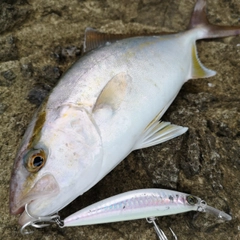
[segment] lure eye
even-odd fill
[[[44,151],[41,149],[37,149],[39,150],[33,150],[28,153],[24,158],[24,165],[26,169],[30,172],[35,173],[37,172],[45,165],[46,161],[46,155]]]
[[[186,197],[187,202],[191,205],[194,205],[198,203],[198,200],[195,196],[189,195]]]

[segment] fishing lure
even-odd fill
[[[26,204],[25,209],[27,213],[32,220],[25,224],[21,229],[22,234],[28,233],[25,228],[28,226],[32,226],[38,228],[48,226],[47,222],[56,222],[61,228],[68,227],[88,225],[133,220],[146,218],[149,223],[153,223],[160,240],[165,238],[160,238],[161,231],[157,226],[154,220],[155,217],[177,214],[191,211],[206,212],[212,214],[221,219],[226,220],[230,220],[233,218],[226,213],[210,206],[208,206],[206,202],[198,197],[188,194],[176,191],[163,189],[152,189],[143,189],[130,191],[107,198],[82,209],[62,220],[58,214],[44,217],[36,217],[31,215],[28,210]]]

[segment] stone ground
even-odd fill
[[[153,240],[157,238],[152,226],[142,220],[101,225],[60,229],[54,226],[39,230],[28,236],[21,236],[16,216],[9,216],[8,203],[10,174],[17,147],[28,124],[36,108],[56,83],[61,75],[78,58],[82,44],[84,29],[90,26],[107,32],[118,33],[133,33],[172,31],[180,31],[186,29],[195,1],[184,0],[180,1],[166,0],[106,0],[102,1],[78,0],[67,1],[63,0],[0,0],[0,134],[1,138],[0,183],[0,233],[1,239],[72,239],[100,240],[116,239],[123,240],[142,239]],[[158,223],[169,237],[168,227],[172,228],[180,239],[240,239],[240,173],[240,76],[240,36],[217,40],[199,41],[198,45],[199,55],[203,63],[208,67],[218,72],[217,76],[207,79],[201,79],[187,82],[163,118],[176,124],[189,127],[189,131],[182,136],[158,146],[134,152],[92,189],[60,212],[63,217],[89,204],[112,195],[129,190],[150,187],[173,189],[193,194],[202,198],[210,204],[231,214],[234,219],[229,222],[222,222],[206,214],[189,213],[159,218]],[[240,9],[240,1],[236,0],[209,0],[208,13],[211,21],[218,24],[239,25]]]

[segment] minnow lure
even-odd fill
[[[154,224],[155,229],[158,234],[159,238],[161,233],[157,231],[157,227],[154,221],[154,217],[164,216],[192,211],[204,212],[212,214],[217,217],[224,220],[230,220],[233,218],[226,213],[217,209],[207,205],[207,203],[198,197],[188,194],[172,190],[158,189],[142,189],[130,191],[107,198],[82,209],[62,220],[60,218],[57,214],[52,216],[42,217],[34,217],[27,211],[27,212],[32,219],[22,227],[21,232],[26,234],[25,229],[28,226],[39,228],[47,226],[46,222],[50,221],[56,222],[61,228],[68,227],[88,225],[99,224],[122,221],[126,221],[146,218],[149,222]],[[43,225],[42,222],[45,222]]]
[[[162,216],[176,214],[191,211],[208,212],[222,219],[231,220],[231,216],[227,214],[209,206],[199,198],[191,195],[175,191],[160,189],[141,189],[120,194],[106,199],[91,205],[67,217],[63,222],[63,227],[74,226],[79,226],[86,225],[130,220],[146,218],[153,216],[157,217]]]

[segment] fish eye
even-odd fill
[[[186,197],[187,202],[191,205],[194,205],[198,203],[198,200],[195,196],[189,195]]]
[[[45,165],[46,161],[46,156],[45,152],[41,149],[37,149],[39,150],[32,150],[28,152],[24,158],[24,165],[26,169],[30,172],[35,173],[37,172]]]

